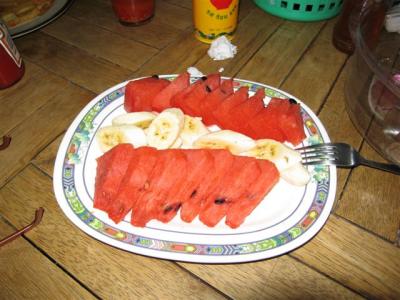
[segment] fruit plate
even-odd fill
[[[231,229],[222,221],[212,228],[203,225],[197,218],[191,223],[182,222],[178,214],[172,221],[166,224],[154,220],[149,222],[145,228],[134,227],[129,222],[130,216],[118,224],[109,219],[106,213],[93,208],[94,185],[96,172],[96,158],[102,154],[94,137],[99,128],[110,124],[113,117],[125,113],[123,106],[126,81],[105,91],[90,102],[79,114],[72,123],[64,136],[57,155],[54,172],[54,189],[57,201],[65,214],[74,224],[90,236],[110,245],[135,253],[165,259],[204,263],[224,263],[245,262],[265,259],[286,253],[304,244],[317,234],[326,222],[334,203],[336,188],[336,167],[316,165],[308,167],[312,179],[305,187],[293,186],[281,180],[238,229]],[[307,137],[302,144],[307,145],[330,141],[325,129],[313,112],[299,100],[285,92],[263,84],[235,78],[235,88],[246,85],[251,93],[260,88],[264,88],[267,96],[264,101],[269,102],[270,97],[293,98],[301,104],[303,120]],[[160,77],[172,80],[177,75],[165,75]],[[191,82],[199,79],[192,77]]]

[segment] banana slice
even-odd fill
[[[183,142],[181,138],[179,137],[177,137],[177,139],[175,141],[169,148],[174,149],[178,149],[182,147]]]
[[[156,115],[156,114],[149,112],[131,112],[133,113],[128,113],[121,115],[118,116],[112,119],[112,125],[116,126],[125,125],[134,125],[136,126],[144,129],[149,127],[150,123],[155,119]]]
[[[108,126],[100,128],[96,134],[96,138],[100,147],[101,151],[105,152],[109,150],[115,146],[122,143],[128,143],[133,144],[135,148],[147,145],[147,139],[143,129],[133,125],[122,125],[118,126]]]
[[[174,144],[180,133],[183,127],[184,123],[184,115],[181,109],[175,108],[168,108],[159,114],[152,122],[148,128],[147,137],[149,146],[153,147],[157,149],[167,149]]]
[[[254,157],[260,159],[266,159],[272,161],[280,172],[284,170],[289,168],[294,165],[301,162],[301,155],[296,151],[277,141],[269,139],[262,139],[256,141],[255,147],[246,152],[240,153],[240,155]]]
[[[300,186],[305,186],[310,180],[310,175],[307,169],[300,163],[296,163],[290,167],[280,172],[281,178],[293,185]]]
[[[248,151],[256,146],[255,141],[249,137],[240,133],[235,132],[230,130],[222,130],[218,131],[212,132],[198,138],[194,143],[194,147],[197,148],[225,149],[227,149],[233,154],[238,154],[242,152]]]
[[[184,148],[189,149],[193,147],[193,143],[200,137],[210,132],[209,131],[202,121],[201,118],[197,117],[193,117],[186,115],[185,114],[184,121],[184,125],[182,130],[180,134],[180,138],[182,139],[182,148]]]

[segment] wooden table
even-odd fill
[[[316,237],[299,249],[276,258],[251,263],[218,265],[183,263],[140,256],[111,247],[88,236],[71,223],[59,208],[53,193],[52,176],[55,157],[64,132],[79,111],[100,92],[118,83],[138,76],[179,73],[194,65],[205,73],[215,72],[223,66],[225,75],[261,82],[284,90],[303,100],[319,117],[326,127],[332,140],[351,143],[369,158],[381,160],[356,131],[346,113],[344,103],[344,86],[349,57],[334,48],[331,43],[332,30],[335,20],[309,23],[290,22],[264,13],[249,0],[241,0],[240,20],[234,44],[238,46],[238,53],[234,59],[215,63],[206,54],[208,46],[197,41],[193,36],[190,0],[158,0],[155,18],[145,26],[134,28],[121,26],[115,18],[108,0],[77,0],[64,15],[49,25],[15,41],[26,64],[26,72],[22,80],[11,88],[0,91],[0,134],[12,135],[11,146],[0,153],[0,238],[31,222],[35,209],[41,206],[45,208],[45,214],[41,224],[24,236],[0,248],[0,299],[47,298],[165,299],[186,298],[213,299],[227,298],[248,299],[291,298],[400,298],[400,264],[399,231],[400,215],[399,176],[362,167],[352,170],[339,169],[336,203],[326,224]]]

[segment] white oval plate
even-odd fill
[[[313,178],[306,187],[295,187],[281,180],[238,229],[232,229],[225,225],[223,220],[212,229],[204,225],[196,218],[190,225],[180,220],[179,214],[170,222],[166,224],[154,220],[149,222],[145,228],[134,227],[129,222],[130,216],[118,224],[109,219],[106,213],[93,208],[93,200],[96,165],[96,158],[102,154],[94,138],[99,127],[110,125],[113,117],[125,113],[123,106],[126,81],[109,89],[92,100],[79,114],[71,124],[64,137],[57,155],[54,172],[54,189],[57,200],[64,213],[78,227],[91,236],[107,244],[135,253],[159,258],[191,262],[214,263],[228,263],[252,261],[268,258],[283,254],[302,245],[312,238],[324,226],[333,205],[336,189],[336,168],[325,166],[310,166],[309,171]],[[262,84],[235,78],[235,88],[244,85],[249,86],[251,94],[260,87],[266,90],[266,103],[271,97],[294,98],[301,104],[307,138],[302,145],[308,145],[330,141],[325,129],[313,112],[295,97],[277,89]],[[165,75],[160,77],[172,80],[177,75]]]

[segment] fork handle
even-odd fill
[[[394,164],[382,163],[377,162],[368,160],[367,159],[363,159],[359,162],[362,164],[373,168],[382,170],[387,171],[393,173],[397,175],[400,175],[400,167]]]

